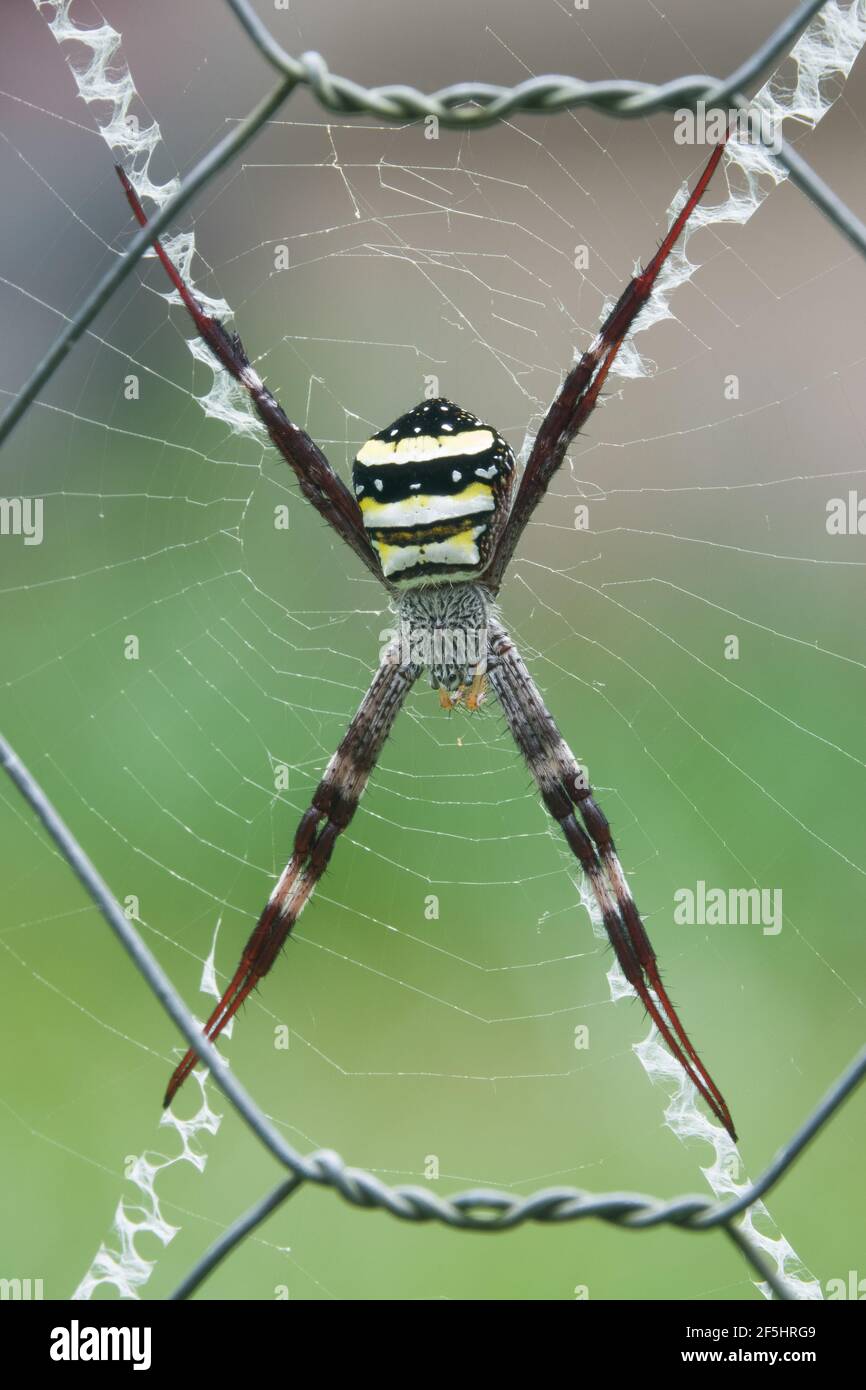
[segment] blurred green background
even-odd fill
[[[524,540],[501,604],[568,741],[587,762],[682,1017],[737,1118],[746,1173],[759,1172],[863,1041],[863,537],[828,537],[824,509],[862,480],[864,264],[794,189],[781,187],[745,228],[699,233],[690,248],[703,267],[639,346],[658,366],[653,380],[616,383]],[[184,345],[190,329],[149,264],[125,284],[18,429],[0,462],[2,495],[44,497],[44,544],[2,538],[2,724],[122,901],[135,897],[145,938],[196,1012],[208,1012],[198,982],[218,924],[216,968],[225,980],[287,854],[295,824],[368,681],[389,616],[374,582],[310,511],[278,458],[205,417],[194,399],[210,382]],[[266,1112],[301,1151],[327,1146],[391,1182],[420,1182],[435,1155],[438,1192],[490,1184],[526,1194],[549,1182],[668,1195],[702,1190],[708,1147],[678,1142],[663,1125],[664,1090],[651,1086],[631,1050],[647,1031],[638,1005],[608,1002],[609,950],[593,936],[563,851],[492,706],[475,719],[445,716],[420,682],[319,894],[225,1051]],[[345,475],[360,441],[424,396],[427,381],[497,425],[516,447],[638,259],[653,252],[672,193],[698,170],[703,151],[675,146],[669,120],[618,124],[582,112],[464,135],[333,121],[301,93],[194,205],[199,286],[228,300],[258,368]],[[68,1297],[110,1231],[131,1155],[172,1160],[182,1148],[177,1130],[159,1127],[159,1104],[178,1036],[14,793],[2,788],[2,1276],[44,1278],[46,1297]],[[357,1212],[325,1192],[304,1190],[210,1279],[202,1297],[569,1299],[584,1285],[592,1298],[757,1298],[743,1265],[723,1237],[624,1233],[594,1223],[483,1239]],[[615,3],[575,13],[562,6],[361,5],[294,0],[288,12],[259,7],[291,52],[321,48],[333,68],[367,82],[513,81],[549,69],[649,79],[733,68],[789,6]],[[102,142],[42,18],[24,5],[9,20],[2,76],[2,381],[8,399],[128,237],[131,226]],[[103,5],[164,139],[153,176],[184,172],[273,81],[222,5],[138,5]],[[138,1253],[157,1264],[141,1295],[164,1297],[217,1234],[278,1178],[276,1166],[229,1111],[217,1134],[195,1138],[208,1166],[174,1162],[155,1181],[170,1244],[142,1234]],[[821,1283],[863,1268],[863,1098],[855,1097],[769,1199],[774,1219]],[[803,151],[863,216],[863,66]],[[782,889],[784,930],[675,925],[672,895],[702,879],[711,886]],[[579,502],[589,502],[589,532],[573,528]],[[192,1116],[198,1093],[191,1086],[176,1110]],[[574,1050],[577,1025],[589,1025],[589,1050]],[[290,507],[288,532],[272,525],[279,504]]]

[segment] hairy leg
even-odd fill
[[[548,811],[560,825],[568,845],[580,863],[600,909],[604,925],[625,976],[641,1000],[667,1044],[712,1111],[733,1139],[737,1137],[728,1107],[690,1041],[660,979],[656,957],[618,859],[607,820],[596,803],[584,774],[558,729],[514,644],[499,623],[491,623],[488,677],[517,744],[535,780]]]
[[[338,748],[332,758],[295,833],[292,855],[277,883],[247,943],[234,976],[203,1029],[208,1039],[215,1040],[253,989],[269,971],[328,864],[337,839],[350,822],[407,693],[420,672],[420,666],[399,664],[394,652],[387,654]],[[171,1077],[163,1104],[170,1104],[178,1090],[196,1064],[198,1056],[191,1048]]]
[[[158,240],[154,239],[154,249],[189,313],[198,332],[220,364],[246,390],[261,421],[274,445],[294,472],[303,494],[366,565],[380,582],[384,583],[378,558],[370,542],[355,498],[318,446],[300,427],[290,420],[251,364],[239,336],[228,332],[222,323],[204,309],[189,288]],[[137,194],[120,166],[115,167],[135,217],[142,227],[147,224],[147,218]]]
[[[497,592],[521,535],[564,459],[569,446],[595,407],[603,384],[621,346],[631,329],[637,316],[648,300],[660,271],[712,178],[724,148],[723,142],[715,148],[698,182],[657,251],[643,271],[631,280],[588,349],[571,369],[550,406],[536,437],[511,510],[481,581],[493,592]]]

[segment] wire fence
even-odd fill
[[[793,1298],[792,1287],[769,1264],[747,1225],[736,1221],[776,1185],[866,1075],[866,1046],[848,1065],[757,1181],[730,1200],[719,1202],[697,1194],[663,1200],[632,1192],[596,1194],[570,1187],[545,1188],[525,1197],[494,1190],[468,1190],[443,1199],[424,1187],[386,1184],[369,1172],[349,1167],[337,1153],[324,1149],[302,1156],[281,1136],[211,1044],[70,829],[12,747],[0,735],[0,764],[24,799],[29,804],[153,992],[250,1130],[290,1175],[231,1225],[195,1265],[171,1297],[182,1300],[192,1294],[222,1260],[293,1194],[308,1183],[331,1188],[353,1206],[380,1209],[403,1221],[439,1223],[466,1231],[503,1232],[529,1222],[552,1224],[596,1218],[631,1231],[668,1225],[693,1233],[723,1230],[778,1299]],[[325,109],[346,116],[363,113],[391,122],[416,122],[432,115],[452,129],[490,126],[517,112],[546,114],[583,107],[622,119],[705,105],[748,109],[747,89],[787,50],[829,0],[806,0],[728,79],[688,75],[659,86],[635,81],[588,82],[562,75],[535,77],[510,88],[480,83],[459,83],[428,95],[402,84],[368,88],[331,73],[321,54],[287,55],[246,0],[226,0],[251,42],[281,76],[277,86],[195,166],[89,294],[0,420],[0,443],[8,436],[76,343],[152,243],[203,186],[243,148],[298,87],[307,86]],[[866,258],[866,227],[787,142],[774,140],[771,151],[791,179]],[[39,7],[59,0],[35,0]]]

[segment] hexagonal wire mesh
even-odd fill
[[[593,1217],[636,1231],[669,1224],[694,1233],[720,1229],[734,1242],[775,1297],[785,1299],[797,1295],[769,1264],[741,1218],[767,1193],[826,1124],[866,1073],[866,1048],[848,1066],[760,1178],[732,1200],[721,1202],[686,1195],[666,1201],[631,1193],[594,1194],[568,1187],[545,1189],[523,1198],[497,1191],[475,1190],[440,1199],[427,1189],[387,1185],[370,1173],[347,1167],[338,1154],[324,1150],[302,1156],[285,1141],[239,1081],[222,1065],[214,1046],[201,1035],[193,1017],[63,820],[6,741],[0,738],[0,762],[36,814],[152,990],[246,1124],[290,1175],[227,1229],[189,1273],[173,1297],[188,1297],[217,1265],[276,1208],[307,1182],[330,1187],[355,1206],[379,1208],[401,1219],[485,1231],[505,1231],[526,1222],[560,1223]],[[515,112],[553,113],[584,106],[624,120],[695,106],[747,108],[745,92],[809,26],[845,17],[866,36],[866,15],[860,0],[845,10],[827,0],[812,0],[797,7],[786,22],[726,79],[690,75],[658,86],[632,81],[587,82],[564,76],[535,77],[510,88],[464,82],[430,94],[395,84],[370,90],[330,72],[322,56],[311,52],[296,60],[284,51],[245,0],[227,0],[251,42],[280,75],[276,86],[195,167],[162,204],[77,311],[0,421],[0,443],[25,413],[64,358],[158,235],[217,171],[242,150],[298,86],[307,86],[326,110],[344,115],[365,113],[385,122],[412,122],[432,116],[451,128],[490,126]],[[773,144],[773,155],[788,175],[865,257],[866,228],[785,141]],[[77,28],[69,13],[70,0],[34,0],[47,13],[57,41],[72,39],[95,48],[94,32]],[[72,66],[84,96],[89,69]],[[105,89],[92,92],[88,99],[106,99]]]

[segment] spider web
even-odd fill
[[[503,615],[599,794],[682,1016],[745,1135],[742,1157],[698,1109],[678,1069],[630,1002],[595,911],[493,708],[474,719],[444,716],[423,681],[412,695],[361,808],[287,951],[224,1048],[266,1111],[299,1148],[331,1147],[391,1180],[532,1190],[548,1182],[671,1193],[696,1187],[696,1164],[716,1194],[735,1192],[789,1133],[862,1036],[862,952],[854,932],[866,860],[857,827],[865,749],[855,710],[864,668],[857,596],[863,539],[827,533],[827,503],[857,490],[862,429],[862,264],[791,187],[778,188],[762,152],[739,143],[696,217],[595,416],[529,531],[502,594]],[[392,618],[377,587],[307,508],[229,381],[212,366],[154,265],[143,263],[21,428],[4,464],[4,495],[44,498],[43,544],[1,538],[7,618],[5,724],[187,997],[218,994],[286,856],[295,824],[365,687]],[[425,395],[446,394],[492,421],[523,454],[564,369],[663,230],[662,210],[702,165],[705,147],[676,147],[669,122],[637,127],[576,114],[468,135],[328,120],[299,94],[230,171],[208,186],[171,251],[203,300],[233,318],[258,369],[344,474],[361,440]],[[64,1248],[43,1254],[62,1295],[159,1295],[269,1178],[254,1144],[199,1078],[153,1142],[152,1116],[176,1042],[56,863],[11,799],[5,816],[16,861],[3,940],[15,993],[5,1012],[12,1039],[44,1018],[47,1039],[4,1093],[16,1155],[42,1177],[29,1220],[51,1184]],[[18,18],[26,64],[4,78],[3,160],[29,234],[10,247],[0,287],[18,328],[4,367],[8,393],[130,233],[99,132],[155,200],[261,93],[261,73],[226,14],[198,29],[192,5],[167,51],[127,3],[42,5],[85,106],[36,13]],[[445,1296],[639,1296],[664,1277],[667,1297],[750,1295],[734,1256],[670,1236],[622,1237],[581,1227],[579,1252],[550,1249],[548,1232],[431,1259],[438,1235],[360,1229],[318,1197],[260,1233],[208,1289],[248,1297]],[[453,13],[460,72],[419,73],[425,88],[477,71],[509,82],[590,51],[599,77],[726,69],[753,46],[749,29],[700,36],[687,10],[627,4],[608,18],[551,4],[530,30],[516,6],[490,26]],[[849,202],[862,161],[862,78],[842,87],[866,34],[863,8],[830,6],[768,88],[764,101]],[[813,1172],[778,1201],[797,1254],[762,1208],[755,1217],[766,1252],[805,1298],[848,1270],[848,1193],[815,1189]],[[697,885],[783,894],[783,925],[676,923],[674,895]],[[297,4],[279,37],[292,52],[321,46],[336,70],[357,72],[358,56]],[[845,1117],[823,1141],[819,1176],[859,1143]],[[369,80],[390,78],[383,48]]]

